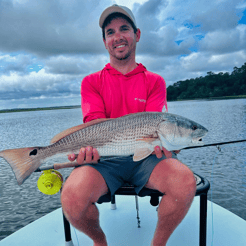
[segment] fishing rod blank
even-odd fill
[[[193,146],[184,148],[181,150],[186,149],[200,148],[202,147],[217,146],[222,145],[234,143],[245,142],[246,140],[245,138],[244,140],[240,140],[225,142],[221,142],[217,143],[207,144],[200,146]]]
[[[34,171],[35,172],[41,172],[45,170],[53,169],[56,170],[64,168],[80,166],[82,166],[75,161],[74,162],[58,163],[55,164],[50,166],[42,167],[41,167]],[[188,149],[199,148],[203,147],[216,146],[222,145],[229,144],[233,143],[246,142],[246,139],[242,140],[240,140],[225,142],[223,142],[208,144],[200,146],[193,146],[184,148],[181,150]]]

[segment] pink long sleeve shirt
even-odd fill
[[[145,67],[141,63],[132,71],[124,75],[115,69],[108,63],[101,71],[88,75],[82,80],[81,89],[81,96],[82,104],[81,102],[84,123],[99,118],[116,118],[127,114],[148,111],[162,112],[162,110],[167,111],[166,90],[166,85],[164,79],[160,76],[154,73],[147,71]]]

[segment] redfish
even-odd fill
[[[0,157],[4,158],[11,166],[16,177],[19,186],[46,160],[57,155],[67,155],[73,153],[78,154],[81,147],[91,146],[97,149],[100,156],[128,156],[133,155],[133,161],[139,161],[149,156],[154,150],[155,145],[162,146],[170,151],[179,150],[186,147],[193,146],[203,145],[202,138],[207,134],[208,130],[196,122],[180,116],[168,113],[154,112],[141,112],[113,119],[99,119],[67,129],[54,137],[51,141],[51,145],[44,147],[33,147],[4,150],[0,152]]]

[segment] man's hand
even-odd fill
[[[159,146],[155,146],[155,149],[154,147],[155,151],[151,154],[156,154],[157,158],[161,158],[163,154],[163,152],[166,157],[167,158],[172,158],[172,152],[167,150],[163,147],[162,146],[162,150]],[[177,154],[181,151],[179,150],[175,151],[173,151]]]
[[[100,158],[99,154],[97,150],[98,149],[96,149],[92,147],[88,146],[85,148],[81,148],[79,153],[78,155],[72,154],[69,155],[68,158],[70,161],[74,161],[76,159],[78,164],[94,163],[98,163],[98,161]]]

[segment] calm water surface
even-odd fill
[[[246,143],[222,145],[220,153],[216,147],[211,147],[189,150],[183,150],[179,155],[179,159],[194,171],[209,179],[212,185],[209,194],[209,199],[236,214],[246,220]],[[39,177],[40,173],[34,173],[27,179],[23,185],[18,186],[11,168],[3,159],[0,159],[0,240],[33,221],[61,206],[60,202],[59,193],[52,196],[47,196],[41,193],[37,188],[36,183]],[[0,150],[32,146],[39,146],[48,145],[53,136],[65,129],[82,123],[82,115],[80,109],[71,109],[67,110],[38,111],[30,112],[24,112],[0,114]],[[183,116],[196,121],[206,127],[209,131],[208,135],[202,140],[206,143],[221,142],[242,139],[246,139],[246,99],[237,99],[235,100],[200,101],[169,102],[169,112]],[[66,177],[71,171],[71,169],[61,170],[61,173]]]

